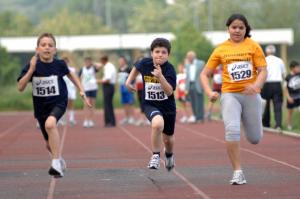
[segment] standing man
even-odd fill
[[[199,78],[201,72],[204,66],[204,61],[196,59],[196,53],[193,51],[189,51],[186,56],[186,71],[187,75],[186,82],[186,88],[188,92],[188,96],[190,99],[194,116],[190,117],[188,120],[189,123],[194,123],[198,121],[203,121],[204,119],[204,99],[202,86],[201,86]]]
[[[103,90],[104,113],[104,119],[105,127],[112,127],[116,125],[114,110],[113,105],[113,98],[115,90],[115,85],[116,81],[117,73],[116,67],[111,63],[109,61],[108,56],[104,55],[106,56],[100,57],[100,61],[103,67],[103,77],[101,81]]]
[[[275,124],[275,128],[277,129],[281,129],[282,125],[282,108],[283,98],[282,85],[281,83],[283,80],[286,72],[285,67],[283,60],[273,55],[276,53],[276,49],[274,45],[268,45],[265,49],[266,54],[267,70],[268,72],[267,79],[263,87],[261,95],[266,101],[266,105],[262,120],[264,128],[265,127],[270,127],[270,104],[271,100],[272,100],[274,108]]]

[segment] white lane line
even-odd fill
[[[24,120],[20,121],[16,124],[7,129],[3,132],[0,134],[0,139],[1,139],[10,133],[14,130],[19,128],[21,126],[27,122],[29,122],[27,121],[31,118],[27,118]]]
[[[53,177],[52,176],[50,183],[47,196],[47,199],[53,199],[56,183],[57,179]],[[61,141],[61,144],[59,150],[59,154],[62,154],[63,149],[66,135],[67,134],[68,124],[69,123],[66,123],[63,129]]]
[[[247,152],[262,158],[268,160],[272,161],[277,163],[294,169],[298,171],[300,171],[300,167],[298,167],[294,165],[288,163],[271,157],[254,151],[252,150],[241,147],[240,150]],[[209,136],[205,134],[194,130],[186,127],[182,125],[177,125],[177,127],[179,127],[196,135],[212,140],[220,143],[225,144],[225,141],[211,136]]]
[[[210,199],[208,195],[207,195],[202,191],[195,185],[191,182],[179,172],[175,169],[173,169],[173,173],[188,185],[195,193],[195,194],[199,195],[204,199]],[[119,128],[124,132],[132,139],[135,141],[147,151],[151,154],[152,154],[152,152],[150,148],[149,148],[141,141],[126,129],[124,127],[118,126],[118,128]]]

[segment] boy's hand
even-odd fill
[[[155,69],[150,73],[153,74],[155,77],[160,78],[162,75],[162,73],[160,65],[154,65]]]
[[[37,53],[31,58],[30,63],[30,71],[31,69],[33,73],[36,69],[36,65],[38,57],[38,54]]]
[[[126,83],[125,85],[127,89],[131,92],[136,92],[137,91],[135,87],[131,84],[130,83],[128,84]]]
[[[287,100],[290,104],[294,103],[294,99],[293,98],[289,96],[288,98],[287,96]]]
[[[84,101],[85,104],[90,108],[92,108],[92,104],[90,102],[87,98],[84,92],[80,92],[80,95]]]

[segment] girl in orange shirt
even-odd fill
[[[261,102],[260,91],[266,79],[267,74],[265,57],[263,51],[259,45],[251,39],[250,32],[251,28],[246,18],[241,14],[233,14],[228,19],[226,24],[230,38],[215,48],[200,76],[201,82],[205,92],[212,102],[216,101],[219,97],[219,93],[212,90],[209,85],[209,78],[213,73],[214,69],[221,64],[223,67],[222,79],[223,77],[221,101],[222,116],[225,128],[225,135],[227,152],[234,171],[230,184],[236,185],[245,184],[246,180],[242,171],[240,160],[240,130],[241,122],[243,123],[245,134],[248,141],[253,144],[257,144],[261,139],[263,134],[261,112]]]

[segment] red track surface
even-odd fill
[[[300,198],[300,139],[283,136],[277,134],[265,133],[263,140],[259,145],[253,146],[243,140],[241,144],[242,148],[241,152],[244,171],[249,184],[242,186],[232,186],[228,183],[232,173],[225,149],[224,142],[223,124],[219,122],[208,122],[203,124],[185,125],[176,123],[176,144],[175,148],[176,170],[169,173],[163,167],[158,171],[148,170],[146,166],[151,155],[150,146],[150,127],[120,126],[113,128],[103,128],[102,112],[96,112],[97,121],[95,128],[87,129],[83,128],[80,123],[73,127],[68,126],[60,128],[63,142],[62,153],[67,162],[68,169],[64,178],[56,180],[48,176],[47,172],[50,164],[50,159],[39,131],[36,127],[32,113],[0,113],[0,199],[39,199],[43,198],[68,199],[80,198],[89,199],[120,199],[154,199],[181,199],[188,198],[225,199],[250,198],[260,199],[273,198],[271,199]],[[77,120],[82,121],[82,114],[77,114]]]

